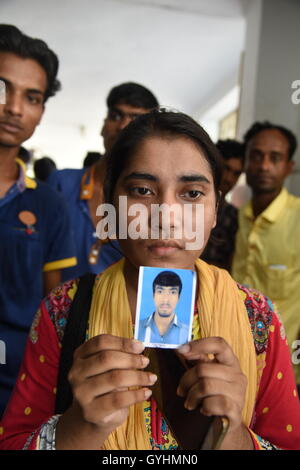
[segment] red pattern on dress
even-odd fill
[[[51,302],[55,309],[59,304],[65,306],[71,304],[66,299],[60,298],[58,303],[52,302],[53,298],[59,296],[61,292],[57,291],[41,303],[39,316],[34,323],[34,342],[29,336],[23,361],[16,385],[0,426],[0,450],[23,449],[29,439],[32,435],[28,449],[36,449],[37,440],[41,426],[54,414],[57,377],[61,351],[59,335],[48,311]],[[273,444],[284,449],[300,449],[300,406],[293,373],[289,351],[281,322],[278,316],[273,312],[271,325],[269,327],[268,344],[265,353],[265,365],[259,387],[254,414],[251,426],[252,431]],[[161,413],[155,411],[156,407],[152,402],[151,411],[151,431],[154,446],[164,444]],[[247,300],[263,316],[262,305],[262,294],[247,292]],[[255,450],[260,448],[258,442],[253,438]],[[64,296],[67,296],[68,289],[64,288]],[[59,313],[62,321],[63,313],[60,309]],[[73,284],[68,282],[68,288],[72,288]]]

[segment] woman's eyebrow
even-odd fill
[[[211,180],[210,182],[204,175],[194,174],[190,174],[192,175],[184,175],[179,177],[178,180],[181,182],[203,182],[209,184],[211,184]]]
[[[136,172],[132,172],[123,179],[126,181],[127,181],[131,179],[138,179],[152,181],[156,182],[159,181],[159,178],[153,175],[146,173]]]
[[[127,181],[131,179],[135,179],[146,180],[155,182],[159,182],[159,177],[155,176],[152,174],[140,172],[132,172],[124,178],[124,181]],[[211,183],[206,176],[198,174],[189,174],[187,175],[183,175],[178,177],[177,180],[180,182],[202,182],[207,184],[211,184]]]

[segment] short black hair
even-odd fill
[[[57,78],[59,63],[57,55],[51,50],[43,40],[33,38],[28,36],[23,33],[15,26],[6,24],[0,24],[0,52],[7,52],[12,53],[20,57],[32,59],[39,63],[41,67],[45,70],[47,77],[47,87],[44,98],[44,102],[50,97],[55,95],[56,92],[61,89],[61,85]]]
[[[147,138],[155,136],[171,138],[183,137],[193,141],[203,154],[208,163],[212,173],[215,192],[217,201],[219,201],[219,189],[221,181],[223,169],[223,162],[219,151],[206,132],[198,123],[189,116],[183,113],[163,110],[159,109],[139,116],[125,127],[120,133],[111,150],[109,158],[107,162],[107,176],[104,189],[106,202],[113,204],[114,191],[118,180],[121,174],[129,163],[130,159],[134,154],[139,145],[144,142]]]
[[[42,181],[46,181],[51,173],[56,170],[56,165],[54,161],[51,158],[47,157],[42,157],[34,162],[34,170],[35,176],[38,180]]]
[[[86,168],[87,168],[93,165],[99,161],[101,159],[102,155],[101,153],[94,151],[88,151],[86,155],[83,162],[83,167]]]
[[[233,158],[241,160],[242,164],[244,162],[245,150],[245,145],[242,143],[236,140],[231,139],[228,139],[224,140],[219,140],[217,141],[216,145],[220,152],[224,160],[227,160]]]
[[[109,93],[106,101],[108,109],[112,108],[119,104],[126,104],[130,106],[139,108],[143,108],[147,110],[151,110],[158,107],[159,104],[156,98],[150,90],[139,84],[131,82],[126,82],[112,88]]]
[[[161,271],[156,277],[153,282],[153,295],[155,292],[155,287],[157,286],[170,287],[178,287],[179,289],[179,296],[180,296],[182,288],[182,282],[180,278],[177,274],[172,271]]]
[[[290,161],[291,160],[297,148],[297,139],[295,135],[288,129],[280,125],[274,124],[268,121],[262,122],[255,122],[249,129],[244,136],[245,147],[247,147],[249,141],[261,131],[270,130],[277,130],[281,132],[285,136],[288,141],[289,145],[289,153],[288,157]]]

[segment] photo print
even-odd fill
[[[196,278],[196,274],[193,270],[159,268],[149,267],[140,267],[135,325],[135,338],[143,342],[147,347],[170,348],[175,348],[191,340],[192,328],[195,300]]]

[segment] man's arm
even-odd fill
[[[43,294],[45,298],[48,294],[49,294],[51,290],[57,286],[61,281],[61,270],[54,270],[52,271],[48,271],[43,273]]]

